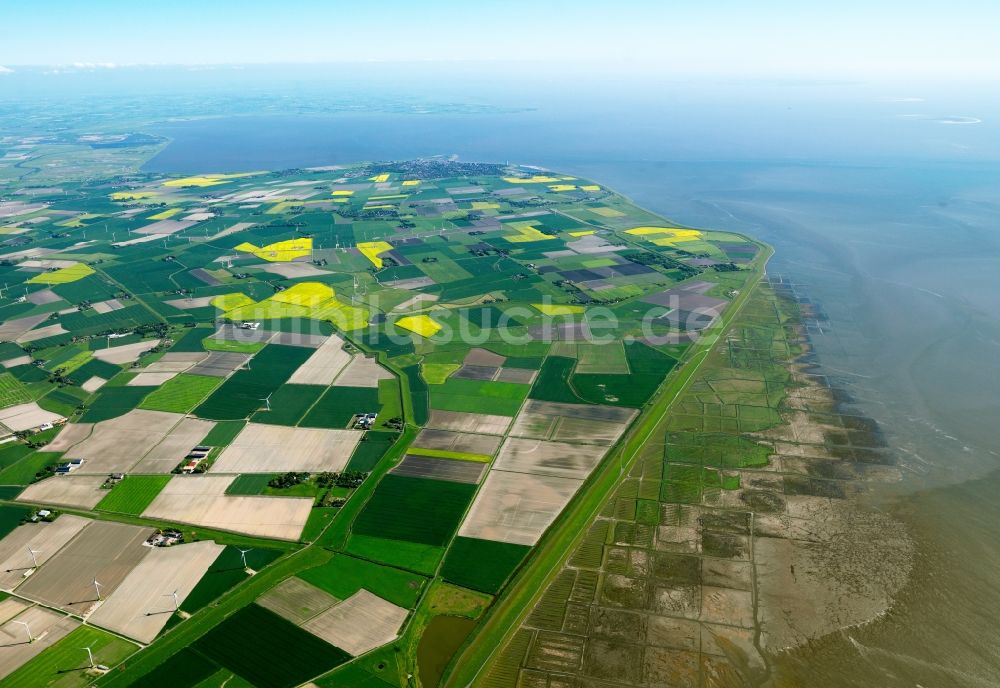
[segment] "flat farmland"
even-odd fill
[[[236,438],[223,452],[212,468],[214,473],[270,473],[292,471],[320,472],[325,471],[340,471],[346,466],[363,433],[359,431],[280,426],[255,423],[248,423]]]
[[[303,629],[309,632],[354,656],[359,655],[391,642],[398,636],[400,629],[408,614],[407,610],[397,606],[363,589],[349,598],[314,617],[302,625]]]
[[[452,377],[443,384],[431,386],[431,407],[436,410],[457,411],[508,416],[516,415],[531,387],[514,383],[459,379]]]
[[[410,446],[417,448],[491,456],[495,455],[501,443],[501,438],[496,436],[438,430],[428,428],[422,430],[414,440]]]
[[[196,415],[205,418],[220,420],[233,420],[247,417],[263,406],[262,400],[279,388],[309,357],[313,352],[309,348],[281,345],[268,345],[253,357],[249,370],[244,369],[238,370],[210,395],[195,411]]]
[[[526,545],[534,545],[575,493],[581,484],[580,480],[561,477],[521,474],[491,469],[458,533],[461,537],[475,538]]]
[[[335,386],[329,388],[326,392],[316,403],[300,422],[300,425],[325,428],[345,428],[356,414],[373,412],[377,413],[380,409],[378,389],[370,386],[354,387]]]
[[[466,461],[450,458],[438,458],[408,454],[400,463],[391,470],[392,475],[435,479],[472,484],[478,484],[486,468],[485,464],[481,462]]]
[[[283,581],[256,600],[257,604],[274,612],[280,616],[298,625],[328,609],[339,602],[337,598],[297,577],[292,577]]]
[[[175,376],[165,382],[156,390],[151,393],[138,405],[142,409],[180,413],[188,412],[208,396],[220,383],[220,378],[211,376],[183,373]]]
[[[183,602],[225,547],[210,541],[202,541],[163,548],[152,548],[148,554],[125,578],[113,593],[90,615],[88,622],[145,643],[152,642],[169,620],[175,609],[172,593],[176,592],[179,604]]]
[[[388,371],[377,364],[375,358],[360,355],[356,355],[345,367],[334,382],[334,386],[355,387],[378,387],[378,381],[385,379],[390,379],[394,376]]]
[[[91,434],[94,424],[88,423],[66,423],[55,438],[44,447],[44,451],[51,452],[65,452],[73,446],[87,438]]]
[[[185,417],[176,426],[130,470],[135,473],[170,473],[186,456],[194,446],[199,445],[204,438],[208,436],[215,426],[214,422]]]
[[[143,517],[199,525],[257,536],[291,540],[298,539],[311,511],[313,499],[304,498],[225,495],[225,491],[236,476],[208,475],[175,476],[143,513]]]
[[[90,436],[70,449],[64,457],[68,459],[85,459],[84,463],[75,473],[106,475],[113,472],[128,472],[138,461],[158,444],[183,419],[182,415],[159,411],[133,410],[119,417],[96,423]]]
[[[153,529],[105,521],[96,521],[91,523],[76,537],[45,564],[18,589],[20,595],[79,614],[86,613],[98,600],[93,582],[95,578],[101,583],[101,594],[105,598],[112,594],[119,584],[151,550],[143,545]]]
[[[320,639],[267,609],[252,604],[238,611],[193,643],[192,647],[206,657],[237,674],[259,688],[292,688],[347,661],[350,657],[346,652]]]
[[[92,509],[107,495],[107,491],[100,489],[106,476],[96,475],[77,475],[53,476],[32,484],[25,488],[17,497],[17,501],[53,505]]]
[[[9,621],[0,626],[0,679],[6,687],[6,677],[38,655],[52,646],[80,625],[79,621],[45,608],[33,606]],[[25,627],[17,622],[24,622],[30,626],[32,634],[38,639],[31,643],[27,642]]]
[[[343,349],[344,342],[338,335],[331,335],[289,378],[288,383],[293,384],[318,385],[330,385],[346,366],[350,363],[352,356]]]
[[[115,666],[139,649],[137,645],[99,629],[87,626],[79,626],[47,650],[4,679],[4,688],[36,688],[40,686],[52,686],[56,688],[83,688],[92,684],[93,678],[86,673],[88,666],[86,651],[81,648],[90,647],[96,664]]]
[[[354,533],[440,546],[446,544],[462,516],[475,491],[476,485],[393,475],[389,474],[383,478],[354,524]]]
[[[607,452],[605,447],[594,445],[581,445],[517,438],[508,438],[504,443],[493,465],[493,469],[523,473],[572,478],[579,480],[585,480]]]
[[[24,575],[33,565],[28,549],[34,550],[36,562],[41,565],[50,559],[86,526],[93,521],[69,514],[63,514],[52,522],[28,523],[20,526],[0,541],[0,589],[11,590],[24,579]]]
[[[564,403],[529,399],[518,414],[510,431],[511,436],[524,438],[562,440],[610,446],[621,436],[638,413],[634,409],[606,406]]]
[[[507,579],[528,554],[530,547],[518,544],[462,537],[456,537],[450,547],[441,571],[441,576],[446,580],[471,589],[496,595]]]
[[[472,413],[457,411],[446,411],[435,409],[431,413],[426,425],[428,428],[476,434],[503,435],[511,425],[512,420],[509,416]]]
[[[128,514],[137,516],[142,513],[171,479],[170,475],[129,475],[112,488],[96,506],[96,510]]]

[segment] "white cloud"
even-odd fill
[[[76,62],[71,65],[74,69],[83,70],[106,69],[113,69],[118,66],[114,63],[110,62],[106,63]]]
[[[14,72],[14,70],[6,67],[2,65],[0,65],[0,74],[9,74]]]

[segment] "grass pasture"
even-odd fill
[[[420,591],[427,580],[422,576],[345,554],[335,554],[327,563],[304,571],[298,574],[302,579],[340,599],[346,599],[363,588],[401,607],[412,608],[418,600]]]
[[[449,411],[456,411],[511,416],[515,416],[531,387],[522,384],[461,379],[452,377],[443,384],[431,386],[430,391],[432,408]]]
[[[80,626],[45,651],[3,679],[4,688],[35,688],[41,686],[48,686],[56,688],[81,688],[92,684],[92,678],[87,675],[88,657],[84,647],[90,647],[96,663],[113,666],[124,660],[140,648],[133,643],[91,626]]]
[[[94,508],[99,511],[122,513],[137,516],[143,512],[170,480],[172,476],[168,475],[128,475],[106,495]]]
[[[391,475],[385,475],[354,524],[354,532],[361,534],[437,546],[444,546],[456,528],[475,492],[476,486],[468,484]]]
[[[29,390],[16,378],[10,372],[0,373],[0,408],[4,408],[18,404],[26,403],[32,401],[32,396]]]

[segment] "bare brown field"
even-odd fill
[[[89,616],[88,622],[145,643],[152,642],[163,628],[175,610],[175,602],[172,593],[176,592],[178,605],[183,602],[224,548],[212,541],[202,541],[163,548],[153,548],[125,578],[115,591]]]
[[[128,381],[127,386],[159,386],[179,374],[175,372],[150,372],[144,371],[137,374],[135,377]]]
[[[292,577],[283,581],[257,599],[256,603],[274,612],[297,625],[301,625],[308,620],[332,607],[339,602],[337,598],[297,577]]]
[[[502,439],[498,436],[453,432],[443,430],[423,429],[413,442],[411,446],[418,448],[432,449],[461,452],[494,456],[499,448]]]
[[[462,361],[464,365],[502,367],[506,361],[506,357],[500,355],[488,350],[480,348],[471,348]]]
[[[41,607],[33,606],[23,612],[0,627],[0,680],[1,680],[56,643],[81,624],[72,618]],[[16,622],[23,622],[29,625],[32,634],[35,638],[34,642],[27,642],[27,632],[24,626]]]
[[[93,354],[95,358],[114,364],[121,364],[130,363],[136,361],[141,354],[157,346],[161,341],[152,339],[125,345],[95,350]]]
[[[0,410],[0,424],[14,432],[26,431],[36,428],[46,422],[55,422],[63,418],[60,415],[44,410],[35,401],[8,407]]]
[[[362,431],[295,427],[248,423],[230,445],[226,447],[211,469],[215,473],[267,473],[287,471],[340,471],[345,467],[362,435]]]
[[[607,451],[603,446],[573,444],[516,438],[508,438],[504,443],[493,465],[493,470],[497,470],[572,478],[580,481],[585,480]]]
[[[198,445],[214,426],[215,422],[192,418],[183,418],[176,426],[130,470],[135,473],[170,473],[190,451],[193,447]]]
[[[525,438],[558,440],[596,444],[609,446],[618,440],[637,413],[634,409],[548,402],[529,399],[519,413],[510,432],[512,436]]]
[[[295,384],[330,385],[346,366],[350,363],[352,356],[343,349],[344,342],[338,335],[331,335],[289,378],[288,383]]]
[[[450,411],[431,410],[427,428],[478,434],[504,435],[513,420],[505,416]]]
[[[370,387],[378,387],[379,380],[393,378],[392,374],[377,364],[376,359],[357,354],[346,366],[334,382],[333,386]]]
[[[527,545],[534,545],[568,502],[581,484],[580,480],[560,477],[523,474],[497,470],[490,470],[459,531],[459,536],[485,539]]]
[[[78,458],[86,460],[77,473],[106,475],[113,472],[127,472],[146,454],[162,440],[183,418],[183,414],[137,409],[115,418],[95,424],[91,436],[73,447],[66,453],[65,458]]]
[[[22,344],[31,342],[49,337],[67,333],[67,331],[62,325],[57,323],[28,331],[20,335],[15,341]]]
[[[407,610],[399,607],[365,590],[361,589],[349,598],[303,624],[302,628],[355,656],[386,644],[398,637],[399,631],[408,614]]]
[[[64,452],[85,439],[91,434],[94,424],[92,423],[67,423],[55,438],[42,449],[48,452]]]
[[[236,475],[199,475],[195,476],[178,476],[172,479],[145,511],[142,517],[199,525],[257,536],[297,541],[313,507],[311,498],[274,497],[225,495],[225,491]]]
[[[11,619],[15,617],[26,609],[32,604],[18,598],[14,597],[8,597],[0,601],[0,627]]]
[[[106,477],[105,475],[84,475],[75,474],[53,476],[30,485],[16,497],[16,501],[92,509],[108,492],[100,488]]]
[[[403,460],[390,471],[394,474],[403,476],[436,479],[473,484],[478,483],[487,467],[487,463],[447,459],[443,459],[414,455],[406,455]]]
[[[33,563],[29,548],[34,551],[34,560],[40,566],[50,559],[86,526],[92,521],[69,514],[63,514],[52,522],[29,523],[19,526],[0,542],[0,589],[11,590],[24,580],[26,575],[33,567]]]
[[[94,521],[88,525],[73,539],[23,584],[18,589],[19,594],[57,608],[84,615],[98,602],[97,592],[93,583],[96,578],[101,585],[101,597],[108,598],[125,578],[152,550],[143,544],[153,529],[107,521]]]

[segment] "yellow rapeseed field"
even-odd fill
[[[91,267],[82,263],[76,263],[75,265],[69,266],[50,272],[42,273],[29,278],[26,282],[53,285],[60,284],[64,284],[77,281],[95,273]]]
[[[383,241],[374,241],[370,242],[361,242],[356,245],[358,249],[368,260],[372,262],[375,267],[381,269],[383,266],[383,260],[379,258],[379,254],[392,250],[393,246],[387,242]]]
[[[415,315],[404,317],[395,321],[395,325],[401,328],[429,338],[441,330],[441,326],[428,315]]]

